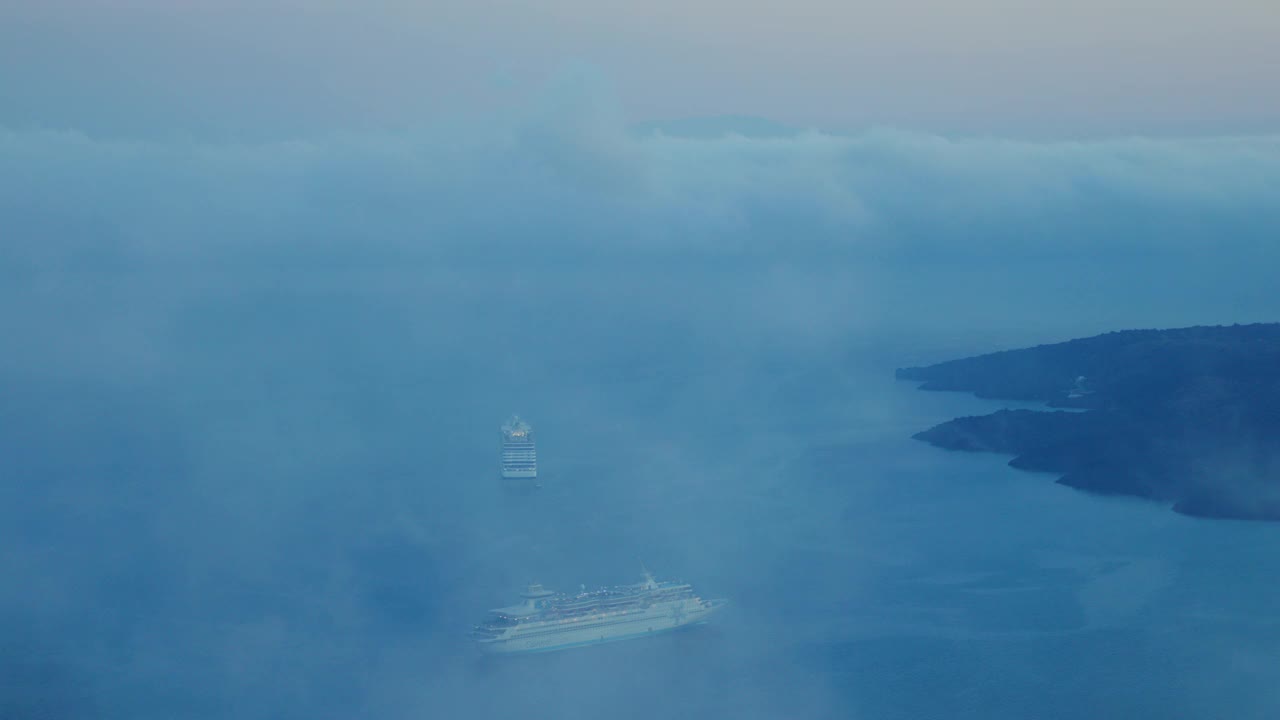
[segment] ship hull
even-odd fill
[[[627,614],[620,618],[604,623],[583,622],[581,627],[536,630],[508,638],[480,643],[483,651],[490,654],[506,655],[542,653],[643,638],[705,623],[710,616],[724,604],[713,602],[706,606],[688,607],[674,613],[668,608],[659,608]]]

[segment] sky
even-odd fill
[[[0,2],[0,521],[0,717],[208,718],[453,717],[912,717],[1276,716],[1274,527],[1190,520],[1136,501],[1100,501],[1012,471],[997,457],[955,457],[908,440],[929,425],[996,405],[894,384],[893,368],[1128,328],[1275,321],[1280,308],[1280,96],[1268,90],[1280,56],[1280,14],[1271,3],[797,3],[755,7],[727,3],[99,2]],[[509,666],[480,663],[461,639],[468,626],[534,578],[559,588],[630,582],[640,563],[733,601],[722,622],[668,641]],[[498,425],[514,410],[534,424],[547,477],[541,496],[508,495],[494,477]]]
[[[1019,2],[996,0],[881,3],[800,0],[792,3],[656,2],[434,2],[232,1],[68,0],[34,3],[9,0],[0,7],[0,124],[135,136],[163,133],[278,137],[323,131],[414,127],[448,116],[512,112],[567,63],[590,63],[615,85],[623,118],[630,123],[722,114],[759,116],[799,127],[846,131],[885,126],[936,132],[1052,137],[1127,134],[1213,134],[1269,131],[1280,121],[1280,100],[1267,88],[1280,67],[1280,11],[1268,0]]]

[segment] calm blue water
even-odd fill
[[[534,497],[504,497],[482,473],[459,500],[491,508],[493,514],[459,546],[439,617],[463,616],[511,597],[494,591],[535,580],[569,589],[581,581],[628,582],[640,564],[696,582],[706,593],[732,598],[732,607],[712,627],[649,642],[494,663],[474,663],[442,636],[437,671],[404,695],[408,707],[469,707],[473,713],[546,717],[643,716],[946,718],[1271,717],[1280,707],[1276,648],[1280,648],[1279,526],[1185,519],[1154,503],[1091,497],[1054,484],[1051,477],[1011,471],[1003,457],[943,453],[908,439],[911,433],[952,416],[988,411],[1000,405],[957,395],[928,394],[892,380],[891,366],[858,358],[780,368],[726,370],[692,379],[654,378],[608,396],[646,399],[610,412],[560,402],[554,392],[537,402],[547,487]],[[472,461],[482,465],[492,448],[481,442]]]
[[[908,437],[944,419],[1000,407],[962,395],[924,393],[892,380],[892,367],[911,351],[636,354],[474,370],[454,356],[432,359],[430,342],[367,351],[334,345],[314,363],[274,363],[270,354],[236,366],[234,351],[200,341],[201,359],[181,366],[198,384],[164,379],[147,392],[36,387],[5,412],[6,429],[28,429],[18,468],[42,481],[17,495],[25,512],[9,514],[4,623],[7,717],[142,717],[625,718],[637,717],[840,718],[1271,718],[1280,710],[1280,525],[1192,520],[1143,501],[1090,497],[1007,467],[1005,457],[944,453]],[[493,661],[478,657],[464,636],[470,625],[532,580],[560,588],[634,581],[642,565],[733,602],[713,625],[665,637],[564,653]],[[495,480],[497,424],[516,409],[536,425],[545,487],[534,495],[509,494]],[[81,464],[58,455],[62,441],[76,448]]]

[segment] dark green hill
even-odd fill
[[[1172,503],[1179,512],[1205,516],[1280,520],[1280,323],[1241,326],[1125,331],[1020,350],[1008,351],[897,371],[899,379],[923,381],[922,389],[968,391],[987,398],[1042,401],[1054,406],[1084,409],[1080,412],[1001,411],[987,416],[957,418],[915,436],[942,448],[1010,453],[1014,467],[1061,473],[1061,483],[1097,493],[1134,495]]]

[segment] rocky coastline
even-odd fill
[[[985,398],[1043,402],[1055,410],[1003,410],[983,416],[955,418],[917,434],[913,437],[948,450],[991,452],[1014,455],[1009,464],[1021,469],[1059,474],[1059,483],[1093,493],[1136,496],[1166,503],[1179,513],[1204,517],[1280,521],[1280,323],[1124,331],[1058,343],[897,370],[898,379],[920,382],[922,390],[970,392]]]

